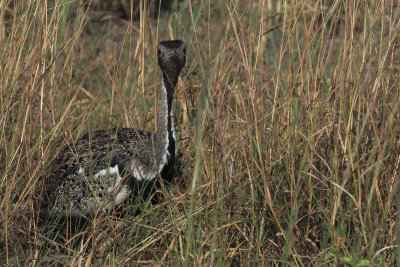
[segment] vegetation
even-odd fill
[[[7,265],[90,265],[235,266],[366,266],[370,265],[393,266],[400,263],[400,203],[399,180],[400,148],[400,37],[400,7],[395,0],[346,1],[334,0],[301,1],[237,0],[182,0],[156,18],[148,14],[146,1],[140,1],[140,20],[131,21],[84,8],[81,1],[2,1],[0,6],[0,260]],[[188,44],[188,58],[176,94],[178,148],[182,157],[181,173],[173,184],[162,188],[163,199],[159,204],[145,203],[127,206],[122,216],[98,214],[81,232],[73,231],[70,224],[61,225],[54,222],[41,222],[38,217],[37,204],[54,158],[63,146],[90,130],[123,126],[155,130],[154,96],[161,79],[156,60],[156,43],[166,39],[184,39]]]

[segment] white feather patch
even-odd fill
[[[101,178],[101,179],[106,178],[111,180],[114,175],[115,179],[114,180],[107,189],[107,195],[113,194],[113,201],[107,204],[106,209],[112,208],[114,204],[118,205],[122,203],[128,196],[130,193],[130,191],[126,185],[121,185],[123,178],[119,173],[119,170],[118,165],[113,166],[115,167],[111,167],[107,169],[104,169],[94,176],[96,178],[99,176],[106,176]],[[107,175],[106,177],[107,173],[108,171],[108,177]]]
[[[78,171],[78,175],[83,175],[84,173],[84,169],[82,168],[81,167]]]
[[[135,160],[134,160],[131,166],[133,176],[139,181],[144,180],[150,181],[150,180],[154,179],[157,175],[157,171],[153,169],[149,170],[148,170]]]
[[[99,176],[106,176],[108,172],[108,176],[110,177],[115,175],[117,176],[117,180],[120,180],[121,178],[119,174],[118,165],[114,166],[116,167],[111,167],[107,169],[104,169],[100,171],[96,174],[94,176],[95,179],[98,179]]]
[[[93,194],[85,193],[90,195],[83,196],[79,201],[76,199],[69,201],[68,205],[68,209],[69,215],[74,216],[88,215],[95,213],[98,208],[103,204],[103,201],[109,201],[105,206],[106,209],[111,209],[114,205],[118,205],[122,203],[129,195],[131,193],[127,185],[122,185],[123,178],[119,173],[119,169],[117,164],[116,166],[101,170],[93,176],[93,181],[89,181],[86,176],[83,178],[87,180],[87,183],[91,183],[90,188],[94,191]],[[80,168],[77,173],[81,176],[84,175],[84,169]],[[112,199],[108,198],[112,195]],[[103,197],[98,197],[101,195]]]
[[[171,126],[172,136],[176,144],[176,137],[174,125],[174,115],[173,117],[174,112],[174,108],[172,105],[171,110],[170,116],[171,118]],[[177,146],[175,143],[175,155],[177,155]]]

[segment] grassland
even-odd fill
[[[193,1],[183,0],[158,18],[151,18],[143,1],[140,5],[141,15],[138,21],[126,21],[110,15],[99,14],[82,7],[82,1],[10,1],[0,0],[0,260],[5,265],[57,265],[215,266],[389,266],[400,265],[400,203],[399,180],[400,148],[400,49],[400,8],[396,1],[339,1],[201,0]],[[156,44],[163,39],[184,39],[188,44],[188,58],[176,94],[178,145],[182,160],[181,172],[173,185],[162,188],[163,200],[157,204],[145,203],[139,215],[135,214],[136,206],[127,206],[124,216],[100,216],[89,223],[83,233],[74,233],[68,225],[62,228],[51,222],[39,224],[36,207],[53,159],[63,146],[90,130],[123,126],[155,130],[154,97],[160,76],[156,61]]]

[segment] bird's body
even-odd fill
[[[98,130],[81,136],[75,143],[65,147],[55,159],[51,174],[47,181],[46,185],[44,206],[48,213],[53,213],[77,217],[90,215],[101,209],[108,209],[120,204],[129,196],[146,198],[148,189],[158,176],[168,180],[173,177],[176,166],[176,152],[172,100],[180,71],[185,63],[185,45],[181,40],[161,42],[158,46],[158,61],[163,73],[163,83],[158,92],[157,109],[157,133],[151,133],[130,128],[117,128],[106,130]]]

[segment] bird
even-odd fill
[[[86,217],[96,214],[99,210],[108,211],[124,202],[128,198],[140,198],[145,201],[159,176],[165,181],[171,181],[176,171],[177,165],[177,154],[176,137],[174,127],[174,118],[173,99],[179,75],[186,62],[186,44],[181,40],[169,40],[160,42],[157,46],[157,60],[162,72],[162,82],[157,92],[157,129],[155,133],[131,128],[115,128],[95,131],[84,134],[73,143],[64,147],[54,160],[43,190],[42,214],[48,214],[75,217]]]

